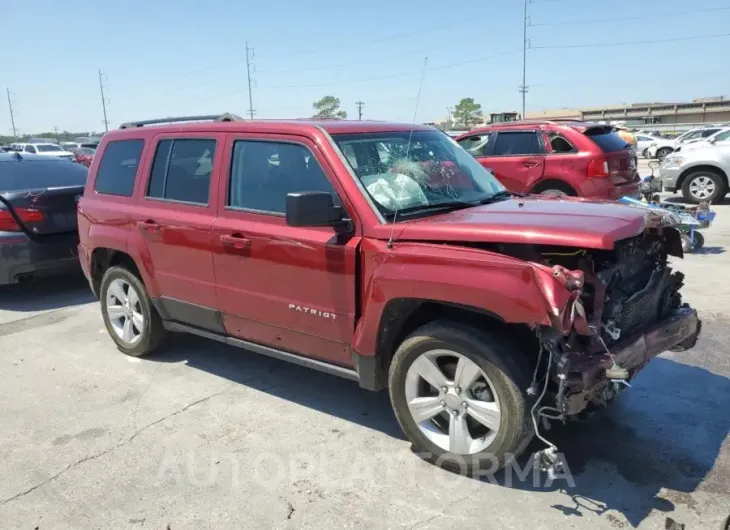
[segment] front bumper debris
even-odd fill
[[[558,405],[561,413],[565,416],[573,416],[580,413],[591,404],[601,405],[613,395],[616,382],[608,378],[607,371],[616,366],[628,372],[630,381],[651,359],[668,350],[680,351],[694,347],[701,331],[701,321],[698,317],[696,310],[686,306],[678,309],[668,317],[638,334],[614,345],[606,353],[590,355],[576,351],[563,351],[564,364],[569,367],[565,376],[563,396]]]

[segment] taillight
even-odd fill
[[[44,218],[42,212],[33,209],[17,208],[14,211],[18,218],[24,223],[33,223],[42,222]],[[0,210],[0,231],[8,231],[12,232],[21,231],[20,227],[11,213],[7,210]]]
[[[600,156],[592,159],[591,160],[588,165],[587,174],[588,177],[609,177],[608,163],[605,157]]]

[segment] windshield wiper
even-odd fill
[[[514,197],[524,197],[527,195],[522,193],[514,192],[510,192],[506,190],[502,190],[480,200],[476,203],[480,205],[488,204],[499,201],[508,199]]]
[[[428,212],[442,210],[453,210],[471,207],[475,206],[476,204],[472,202],[456,201],[447,201],[449,202],[444,202],[422,205],[418,205],[406,208],[403,208],[388,214],[387,217],[391,219],[396,216],[405,215],[416,213]]]

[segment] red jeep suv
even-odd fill
[[[640,178],[637,172],[637,157],[634,149],[609,125],[582,122],[530,121],[520,121],[493,125],[473,130],[456,138],[459,144],[476,157],[480,164],[491,171],[508,190],[512,192],[566,195],[597,199],[615,200],[623,196],[639,197]]]
[[[350,379],[371,390],[388,389],[395,414],[406,435],[425,459],[453,469],[497,468],[522,451],[544,422],[562,421],[609,402],[650,359],[668,349],[681,350],[694,346],[701,329],[696,312],[681,301],[682,274],[671,270],[667,256],[682,256],[681,242],[670,215],[611,203],[539,196],[515,197],[444,132],[426,126],[360,121],[244,121],[233,114],[133,122],[103,136],[78,207],[81,264],[99,300],[104,324],[120,351],[136,357],[152,353],[170,331],[191,333]],[[547,469],[555,465],[556,448],[552,444],[539,456]]]

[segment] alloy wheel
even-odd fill
[[[132,285],[123,279],[117,278],[110,283],[106,294],[106,312],[112,327],[118,338],[130,345],[136,344],[141,338],[144,332],[145,320],[142,309],[139,295]]]
[[[689,184],[689,192],[692,197],[697,200],[706,200],[714,194],[716,190],[716,184],[711,177],[703,175],[701,175],[694,178]]]
[[[434,350],[421,354],[408,368],[405,381],[405,393],[407,405],[412,418],[424,436],[443,450],[460,455],[471,455],[482,451],[490,445],[499,431],[501,419],[501,408],[493,385],[482,369],[474,362],[465,356],[451,350]]]

